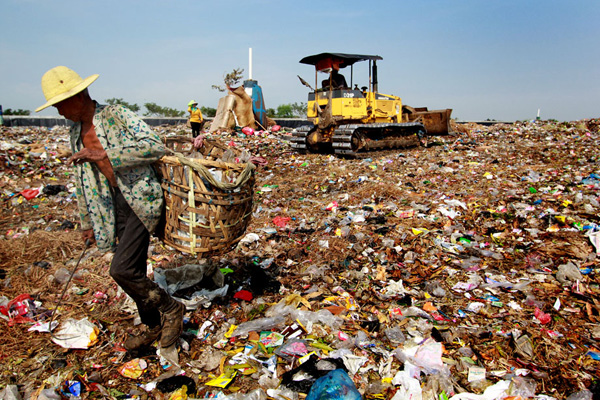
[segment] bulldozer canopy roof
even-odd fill
[[[300,63],[308,64],[313,65],[319,69],[319,66],[329,61],[329,63],[334,62],[338,64],[340,68],[344,68],[353,64],[359,61],[374,60],[382,60],[382,57],[375,55],[361,55],[357,54],[335,53],[320,53],[320,54],[308,56],[300,60]]]

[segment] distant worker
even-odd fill
[[[190,114],[190,119],[189,119],[192,131],[192,135],[194,138],[198,136],[202,127],[203,117],[201,111],[197,106],[199,104],[195,100],[191,100],[188,104],[188,111]]]
[[[344,89],[348,89],[348,86],[345,77],[339,73],[339,64],[334,64],[331,72],[330,79],[327,79],[322,82],[323,89],[327,89],[328,90],[330,86],[330,81],[332,90]]]

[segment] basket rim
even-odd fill
[[[249,163],[231,163],[222,161],[218,161],[196,158],[184,157],[187,159],[195,163],[203,165],[208,167],[212,167],[226,169],[236,169],[242,170],[246,168]],[[178,158],[175,156],[164,156],[156,162],[172,165],[182,165]]]

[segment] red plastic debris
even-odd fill
[[[9,326],[12,326],[16,323],[26,323],[33,322],[33,320],[25,316],[29,312],[30,304],[33,300],[29,294],[21,294],[13,299],[5,306],[0,306],[0,313],[1,313],[9,317]]]
[[[282,228],[284,228],[291,219],[290,217],[286,217],[278,216],[273,219],[273,223],[278,226]]]
[[[551,321],[551,317],[549,314],[545,313],[537,307],[536,306],[534,313],[535,318],[537,318],[542,324],[546,324],[550,322]]]
[[[246,290],[241,290],[236,293],[235,292],[234,298],[243,300],[247,301],[251,301],[253,298],[253,297],[252,293]]]
[[[39,190],[37,189],[26,189],[20,192],[20,193],[25,199],[30,200],[38,196],[39,194]]]

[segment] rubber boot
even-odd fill
[[[186,308],[183,304],[175,300],[169,296],[170,301],[162,304],[168,304],[164,307],[161,307],[161,323],[162,327],[160,343],[162,349],[175,344],[182,332],[183,328],[183,318]]]
[[[126,350],[131,351],[135,351],[141,349],[141,348],[150,346],[154,342],[161,337],[161,332],[162,328],[160,324],[152,328],[147,328],[145,332],[138,336],[131,336],[124,342],[123,346]]]

